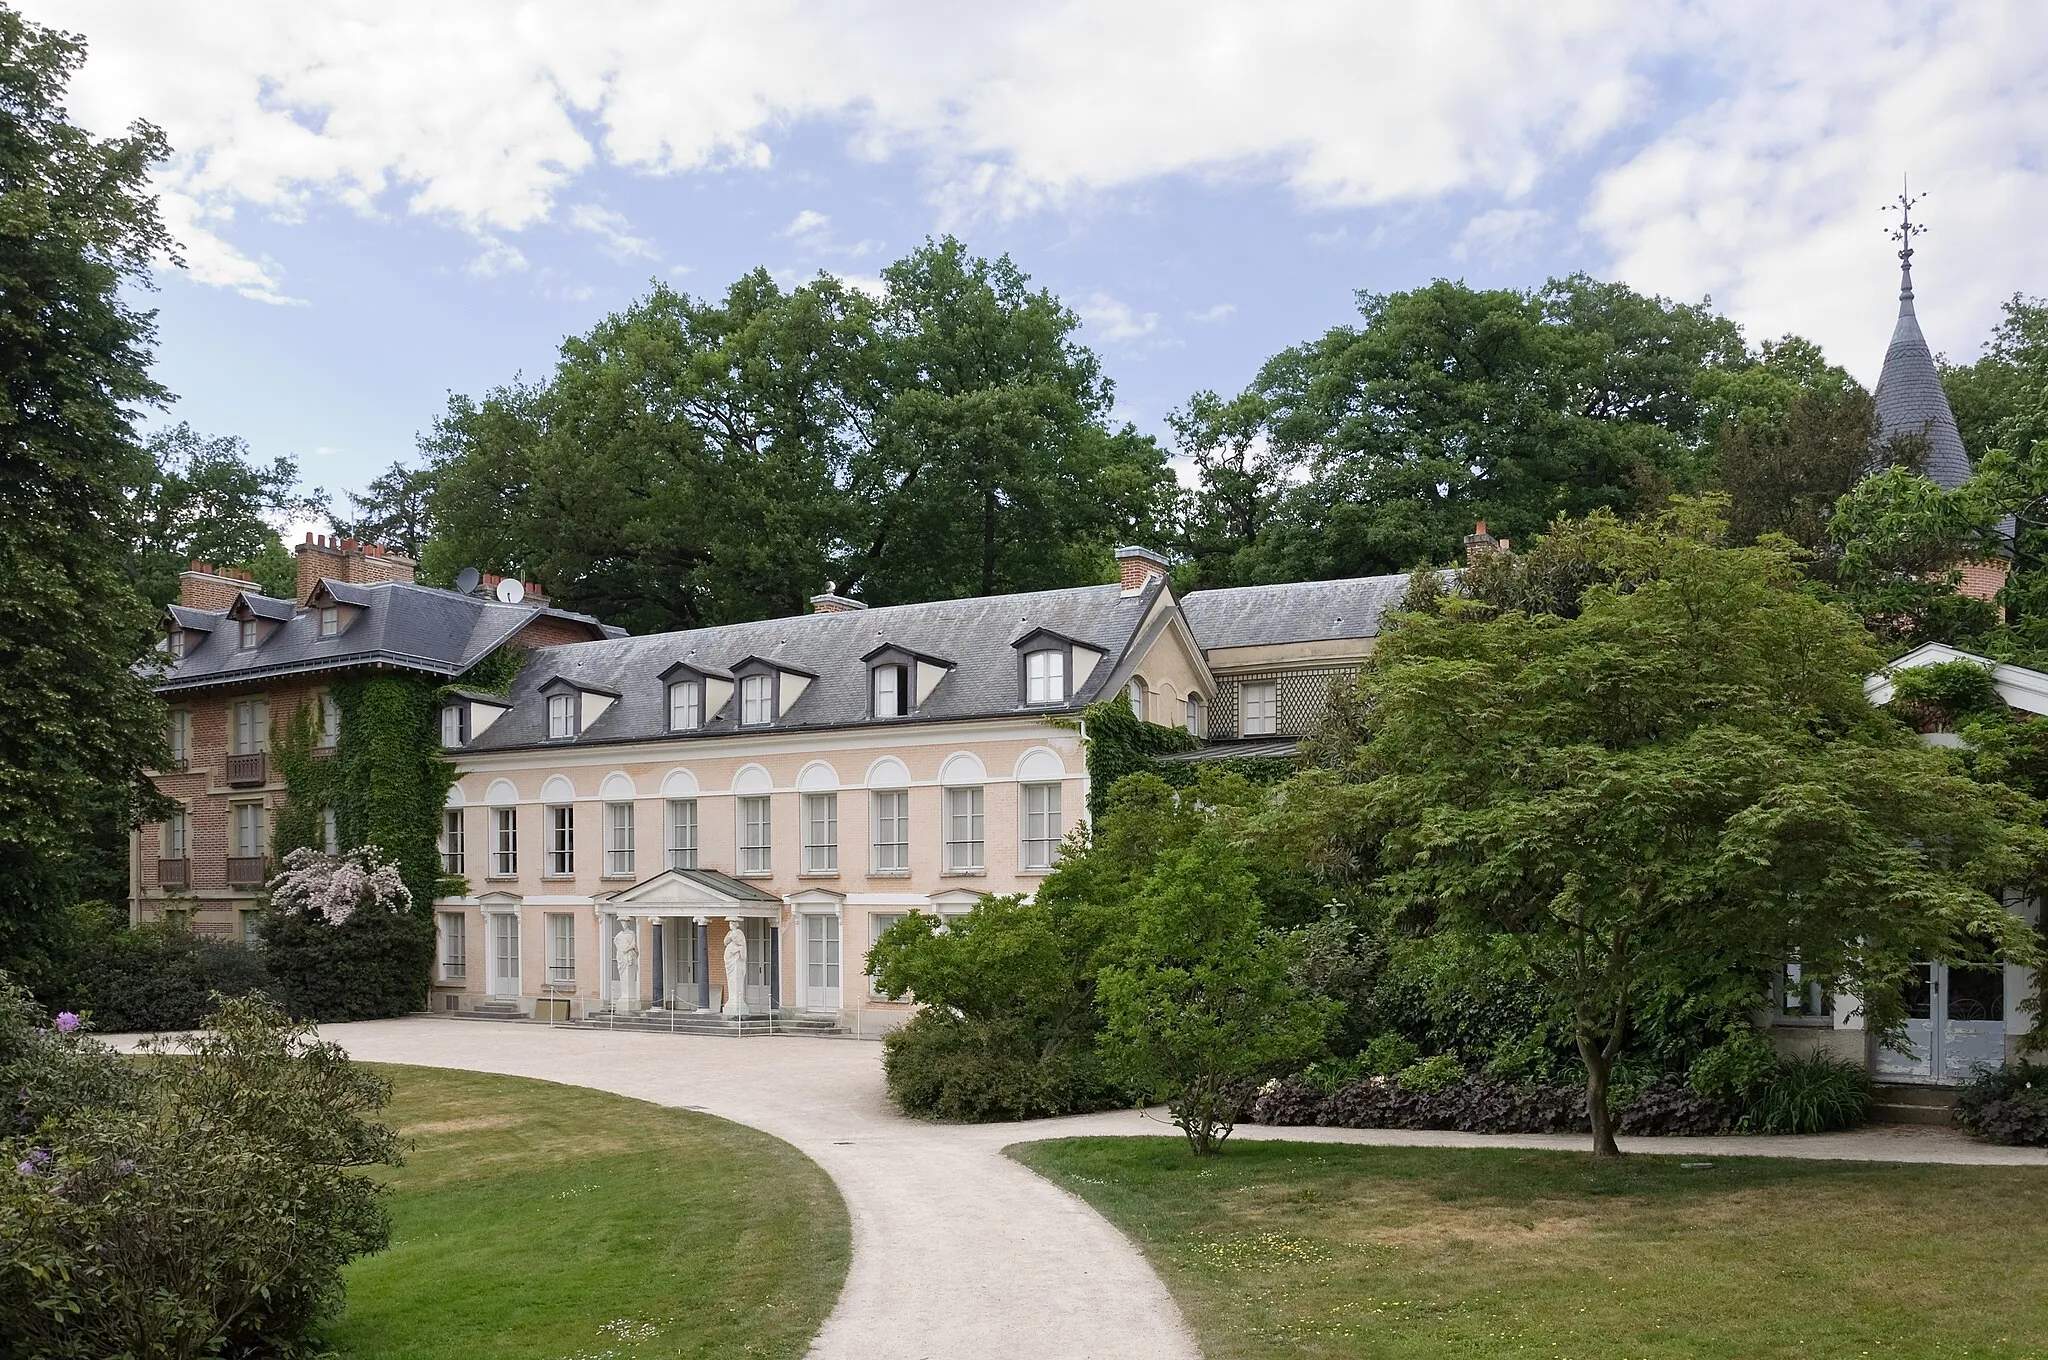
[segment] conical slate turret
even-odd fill
[[[1911,199],[1901,195],[1902,223],[1893,236],[1901,242],[1900,308],[1875,394],[1879,446],[1896,436],[1916,436],[1926,440],[1926,476],[1947,489],[1954,490],[1970,477],[1972,468],[1927,343],[1917,323],[1911,274],[1912,238],[1921,228],[1910,222]]]

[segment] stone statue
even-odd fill
[[[614,1010],[622,1013],[638,1010],[638,978],[637,967],[639,956],[637,933],[631,926],[622,920],[612,942],[614,951],[618,979],[617,992],[614,998]]]
[[[740,918],[729,916],[723,950],[725,993],[724,1014],[731,1017],[741,1017],[747,1014],[745,998],[747,954],[747,945]]]

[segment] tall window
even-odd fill
[[[906,716],[910,710],[906,666],[899,664],[885,664],[874,667],[871,673],[873,714],[877,717]]]
[[[905,919],[905,913],[871,913],[869,917],[869,945],[870,951],[887,930]],[[869,977],[869,995],[880,998],[886,995],[880,988],[876,979]]]
[[[669,726],[672,731],[687,731],[701,728],[703,721],[703,688],[696,680],[672,683],[668,688],[669,710]]]
[[[982,787],[946,789],[945,870],[951,873],[978,872],[984,869],[984,801]]]
[[[442,866],[445,873],[459,875],[465,873],[465,855],[464,814],[461,809],[445,809],[443,813],[442,856]]]
[[[1132,712],[1140,721],[1146,720],[1147,715],[1146,700],[1147,693],[1144,681],[1138,677],[1133,677],[1128,683],[1126,689],[1127,701]]]
[[[1061,785],[1057,783],[1020,785],[1022,817],[1021,867],[1027,871],[1045,871],[1051,868],[1059,847],[1061,834]]]
[[[568,877],[574,875],[574,805],[554,805],[545,808],[544,819],[546,842],[546,875],[553,877]]]
[[[237,647],[241,650],[248,650],[257,647],[261,640],[261,625],[256,619],[238,620]]]
[[[320,721],[320,746],[331,748],[337,745],[341,723],[341,712],[338,702],[333,695],[323,692],[319,697]]]
[[[340,631],[340,617],[338,607],[330,605],[319,608],[318,614],[318,637],[325,638],[337,636]]]
[[[908,873],[909,825],[908,812],[909,790],[883,790],[871,793],[873,812],[873,869],[877,874]]]
[[[452,749],[462,746],[468,738],[467,725],[468,714],[465,706],[460,704],[450,704],[443,707],[440,721],[441,741],[442,747]]]
[[[766,795],[738,798],[740,845],[739,868],[742,875],[765,875],[771,872],[770,799]]]
[[[750,675],[741,679],[741,725],[766,725],[773,721],[773,677],[766,675]]]
[[[496,912],[488,916],[491,941],[491,964],[493,991],[501,993],[515,993],[520,989],[521,967],[518,917],[510,912]]]
[[[572,986],[575,981],[575,917],[565,913],[547,913],[545,917],[545,933],[547,980],[550,986]]]
[[[168,738],[169,753],[174,765],[182,766],[190,759],[191,735],[191,715],[189,711],[176,710],[169,715]]]
[[[336,809],[330,806],[323,809],[321,818],[323,849],[329,855],[339,854],[338,816]]]
[[[263,942],[260,931],[262,911],[253,909],[242,909],[239,913],[240,942],[245,948],[261,949]]]
[[[631,877],[634,872],[634,804],[630,802],[614,802],[605,804],[606,834],[605,876],[613,877]]]
[[[809,874],[836,873],[838,869],[837,850],[837,793],[805,794],[803,800],[803,870]]]
[[[188,814],[182,807],[169,813],[162,830],[162,855],[168,859],[183,859],[187,857],[189,830]]]
[[[1199,695],[1190,694],[1185,701],[1186,729],[1193,735],[1200,736],[1205,734],[1206,724],[1203,703]]]
[[[491,876],[508,878],[518,876],[517,847],[517,809],[510,807],[492,809],[492,861]]]
[[[266,750],[268,733],[267,702],[261,698],[236,701],[232,710],[231,753],[239,755],[254,754]]]
[[[1026,655],[1026,699],[1029,704],[1062,703],[1066,699],[1065,676],[1065,654],[1057,650],[1037,650]]]
[[[259,801],[234,804],[231,827],[232,835],[232,854],[238,858],[253,858],[263,855],[263,806]]]
[[[1247,682],[1241,687],[1239,732],[1241,736],[1270,736],[1277,732],[1277,681]]]
[[[167,634],[167,652],[174,661],[184,658],[186,648],[185,637],[185,630],[174,626]]]
[[[464,915],[459,912],[437,913],[439,941],[440,974],[443,981],[462,981],[466,974],[466,923]]]
[[[568,738],[576,735],[576,696],[572,694],[553,694],[548,697],[547,704],[548,729],[547,734],[550,739]]]
[[[698,831],[697,804],[695,799],[670,799],[667,804],[667,837],[668,867],[672,869],[694,869],[698,867]]]

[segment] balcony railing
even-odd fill
[[[266,878],[267,861],[265,856],[231,856],[226,859],[226,883],[232,887],[257,887],[262,885]]]
[[[225,781],[229,787],[248,787],[261,786],[267,782],[266,753],[258,752],[249,754],[230,755],[226,758]]]
[[[186,888],[190,886],[190,873],[189,860],[183,857],[165,857],[158,860],[158,884],[166,888]]]

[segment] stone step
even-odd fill
[[[1951,1122],[1957,1094],[1955,1087],[1900,1083],[1880,1083],[1873,1087],[1874,1102],[1871,1115],[1873,1122],[1900,1124],[1946,1125]]]

